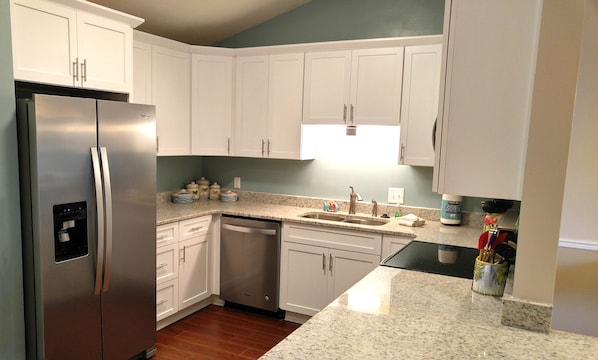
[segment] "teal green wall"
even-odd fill
[[[384,204],[387,200],[387,187],[400,187],[405,189],[405,205],[423,207],[440,208],[441,196],[432,192],[432,168],[392,165],[339,165],[333,162],[318,159],[309,161],[280,160],[222,157],[203,157],[202,173],[190,177],[189,163],[181,163],[181,158],[160,158],[158,165],[158,186],[161,191],[174,190],[201,175],[230,189],[234,176],[240,176],[243,190],[343,199],[348,198],[348,185],[354,185],[365,201],[375,199]],[[354,39],[441,34],[443,25],[444,1],[440,0],[314,0],[308,4],[221,42],[216,46],[231,47],[242,47]],[[480,198],[469,198],[464,200],[464,210],[481,212]]]
[[[203,171],[202,166],[203,161],[202,157],[190,156],[184,157],[180,156],[178,157],[158,157],[157,166],[157,192],[163,192],[185,188],[188,183],[197,179],[201,176]]]
[[[0,4],[0,227],[1,231],[0,242],[0,359],[25,359],[22,281],[21,240],[20,223],[18,169],[14,88],[10,31],[9,2],[2,0]]]
[[[443,29],[444,0],[313,0],[305,5],[262,24],[220,42],[215,46],[230,47],[241,47],[343,40],[441,34]]]

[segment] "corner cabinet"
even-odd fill
[[[443,68],[435,164],[433,190],[437,192],[469,196],[521,200],[528,130],[531,107],[542,4],[541,0],[481,2],[473,0],[445,1]]]
[[[131,93],[133,78],[133,47],[132,28],[142,23],[141,19],[95,5],[89,5],[85,2],[76,3],[82,8],[71,7],[75,2],[36,0],[11,0],[10,5],[14,78],[19,80],[65,86],[71,86],[126,93]]]
[[[156,277],[157,290],[156,297],[157,321],[161,321],[210,297],[212,293],[211,288],[211,240],[212,232],[211,228],[212,220],[210,215],[157,226],[157,248]]]
[[[233,154],[236,156],[249,157],[287,159],[313,159],[315,155],[315,142],[308,129],[304,129],[301,125],[304,57],[303,53],[250,56],[239,56],[236,60],[236,114],[234,124]]]
[[[405,47],[405,56],[401,107],[400,150],[399,163],[405,165],[434,167],[434,148],[435,124],[438,112],[440,80],[442,44],[431,44],[433,45],[411,46]]]
[[[319,51],[306,53],[303,119],[303,124],[377,125],[399,125],[400,114],[403,59],[403,47],[329,51]]]
[[[282,236],[280,292],[280,308],[289,311],[310,316],[314,315],[339,296],[379,265],[381,250],[381,235],[373,233],[351,231],[315,226],[300,225],[289,223],[283,223]]]

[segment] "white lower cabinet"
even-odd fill
[[[157,321],[164,319],[211,296],[210,283],[211,273],[210,248],[211,228],[211,215],[209,215],[157,226],[157,247],[156,278],[157,290],[156,297]]]
[[[381,251],[381,235],[372,233],[349,231],[316,226],[308,226],[283,223],[281,259],[280,302],[280,307],[285,310],[309,316],[314,315],[360,280],[379,264]]]
[[[384,234],[382,240],[382,254],[381,258],[384,259],[389,256],[396,253],[412,241],[412,238],[403,237],[399,236],[392,235],[388,235]]]

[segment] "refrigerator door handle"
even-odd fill
[[[92,164],[95,187],[97,222],[97,256],[96,273],[94,294],[99,295],[101,291],[103,273],[104,255],[104,243],[105,239],[104,230],[104,210],[103,191],[101,177],[100,163],[98,153],[98,149],[95,147],[91,147],[90,153],[91,151]]]
[[[108,157],[106,147],[100,147],[100,153],[102,172],[102,176],[104,188],[105,206],[105,255],[103,287],[103,292],[107,292],[109,290],[111,265],[112,245],[112,197],[111,182]]]

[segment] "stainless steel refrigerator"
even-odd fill
[[[19,100],[17,118],[18,125],[22,216],[27,359],[123,359],[151,357],[155,351],[156,329],[155,278],[156,249],[155,244],[156,209],[156,139],[154,107],[121,102],[50,95],[35,95],[29,100]]]

